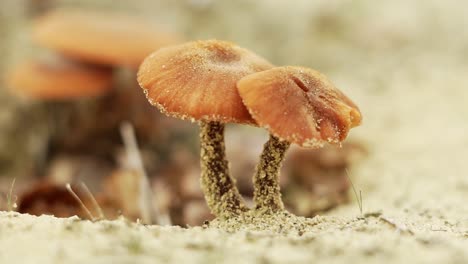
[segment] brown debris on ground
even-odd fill
[[[332,146],[327,146],[321,149],[303,149],[296,147],[291,148],[290,152],[285,161],[283,173],[285,174],[286,181],[283,185],[283,197],[286,208],[298,215],[302,216],[311,217],[350,201],[350,180],[356,181],[355,175],[348,175],[347,171],[351,168],[352,165],[360,164],[367,155],[367,151],[362,143],[352,142],[342,144],[342,147]]]
[[[32,186],[25,192],[19,195],[18,200],[18,206],[17,211],[21,213],[25,213],[38,216],[45,214],[46,215],[53,215],[56,217],[70,217],[76,215],[84,219],[88,219],[88,216],[76,199],[71,195],[64,185],[59,185],[48,182],[41,182]],[[75,188],[75,191],[82,200],[84,204],[91,205],[91,202],[85,194],[85,193],[78,188]]]

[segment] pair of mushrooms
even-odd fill
[[[314,70],[301,67],[275,67],[269,62],[250,51],[224,41],[210,40],[192,42],[160,49],[145,59],[138,72],[138,81],[150,103],[168,116],[200,122],[201,163],[201,184],[209,207],[213,214],[221,219],[239,215],[248,210],[235,184],[235,180],[230,177],[228,163],[225,156],[224,123],[237,123],[265,127],[270,133],[270,138],[265,145],[254,175],[254,195],[255,209],[263,214],[275,214],[285,210],[281,197],[279,183],[279,170],[286,151],[292,142],[304,147],[318,148],[327,143],[338,143],[345,139],[350,129],[360,124],[362,117],[357,106],[331,83],[325,76]]]

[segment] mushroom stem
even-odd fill
[[[273,213],[284,210],[284,206],[281,197],[279,181],[280,168],[286,152],[290,145],[290,143],[286,141],[282,141],[278,138],[272,135],[271,134],[269,140],[265,143],[263,151],[260,157],[260,160],[257,166],[253,180],[254,186],[254,200],[256,205],[256,209],[265,213]]]
[[[224,129],[224,124],[217,122],[202,122],[200,124],[201,165],[201,186],[205,196],[208,205],[212,213],[218,217],[228,217],[242,213],[246,208],[235,184],[235,180],[231,178],[229,173],[228,162],[225,156]]]

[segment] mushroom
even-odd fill
[[[34,59],[20,64],[13,68],[9,74],[8,79],[9,85],[13,93],[21,96],[44,100],[52,101],[71,100],[76,98],[95,97],[103,95],[109,92],[112,86],[112,73],[106,69],[82,65],[62,60],[48,61],[44,60]]]
[[[79,133],[74,133],[76,139],[72,142],[67,134],[64,143],[72,143],[59,145],[60,150],[67,152],[91,152],[108,160],[112,160],[111,150],[119,144],[118,127],[122,121],[129,121],[134,126],[139,139],[153,144],[145,144],[149,148],[156,148],[162,135],[159,122],[155,122],[160,118],[146,102],[145,96],[132,87],[137,85],[136,80],[136,69],[146,56],[160,47],[177,42],[178,38],[171,34],[162,32],[148,21],[138,17],[111,12],[102,12],[94,10],[61,8],[50,11],[36,19],[33,24],[32,39],[36,44],[49,49],[53,52],[68,60],[98,66],[112,68],[114,81],[111,93],[102,100],[96,101],[93,108],[88,110],[78,106],[73,112],[85,111],[89,113],[73,124]],[[101,144],[100,148],[94,148],[90,149],[85,146],[95,146],[89,142]],[[62,138],[64,134],[58,134],[58,138]]]
[[[39,18],[35,22],[33,30],[33,39],[39,44],[76,60],[95,64],[110,65],[108,66],[121,65],[137,68],[144,58],[156,49],[163,46],[176,43],[178,41],[176,37],[170,34],[159,31],[152,27],[148,21],[127,15],[75,9],[56,9]]]
[[[311,69],[300,67],[284,66],[286,67],[278,67],[244,77],[237,84],[239,93],[245,105],[258,125],[269,130],[271,136],[265,145],[254,175],[254,200],[256,205],[255,209],[261,213],[272,214],[284,211],[284,207],[281,197],[279,182],[279,170],[286,151],[292,142],[302,147],[317,148],[321,147],[326,143],[339,143],[345,139],[350,129],[361,124],[361,114],[357,106],[331,83],[323,74]]]
[[[39,112],[45,111],[47,123],[48,138],[47,142],[53,144],[44,144],[42,150],[48,150],[53,149],[57,142],[56,134],[67,134],[66,142],[73,142],[82,135],[74,130],[75,127],[68,128],[72,123],[76,123],[71,120],[75,117],[80,117],[81,112],[77,113],[78,115],[73,114],[78,106],[85,104],[80,109],[84,111],[88,111],[88,107],[92,106],[94,100],[82,100],[80,99],[100,98],[108,94],[112,87],[112,72],[105,68],[79,64],[57,58],[51,59],[34,59],[19,64],[10,70],[6,77],[9,88],[13,94],[40,102]],[[43,159],[39,158],[38,168],[39,173],[43,173],[44,168],[42,163]]]
[[[103,107],[108,115],[112,115],[112,119],[107,117],[104,129],[108,131],[118,131],[117,126],[124,120],[130,121],[135,127],[138,134],[147,138],[155,136],[154,130],[158,129],[156,122],[152,122],[155,118],[150,107],[144,103],[145,97],[132,87],[137,85],[135,80],[136,70],[146,56],[155,50],[164,46],[177,43],[179,38],[174,35],[160,31],[148,21],[138,17],[111,12],[103,12],[81,9],[62,9],[52,10],[34,21],[32,33],[32,38],[36,43],[53,51],[69,59],[94,65],[102,65],[116,69],[115,74],[116,84],[109,104]],[[128,108],[122,108],[121,105],[128,105]],[[101,116],[100,112],[95,116]]]
[[[146,58],[140,67],[138,74],[138,82],[143,89],[149,102],[167,115],[182,119],[189,119],[193,122],[199,121],[200,129],[201,161],[201,184],[208,205],[215,216],[222,218],[237,215],[246,210],[234,181],[230,176],[228,169],[228,162],[225,156],[224,131],[224,123],[256,124],[243,104],[236,87],[236,82],[246,75],[273,68],[269,62],[250,51],[229,42],[214,40],[192,42],[160,49]]]

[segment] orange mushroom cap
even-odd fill
[[[255,123],[243,104],[236,87],[237,81],[247,75],[274,67],[269,62],[250,51],[239,47],[229,42],[213,40],[199,41],[163,48],[149,56],[141,65],[138,74],[138,80],[150,103],[168,115],[183,119],[226,122],[243,123]]]
[[[79,65],[68,62],[59,62],[31,61],[18,65],[10,71],[7,77],[7,81],[13,93],[34,98],[48,100],[67,100],[77,98],[101,96],[111,90],[112,86],[112,73],[110,69],[105,69]]]
[[[144,58],[152,52],[160,47],[176,43],[177,37],[165,33],[159,32],[152,27],[147,21],[133,17],[119,14],[103,13],[87,10],[59,9],[50,12],[37,20],[34,26],[33,33],[33,39],[39,44],[56,51],[64,55],[78,60],[96,64],[129,66],[137,68]]]
[[[287,67],[278,67],[244,77],[238,83],[238,89],[244,103],[251,114],[260,126],[266,127],[272,134],[286,141],[307,147],[321,147],[325,142],[338,143],[345,139],[350,129],[360,124],[361,120],[361,114],[357,106],[331,83],[323,74],[309,68],[285,66]]]

